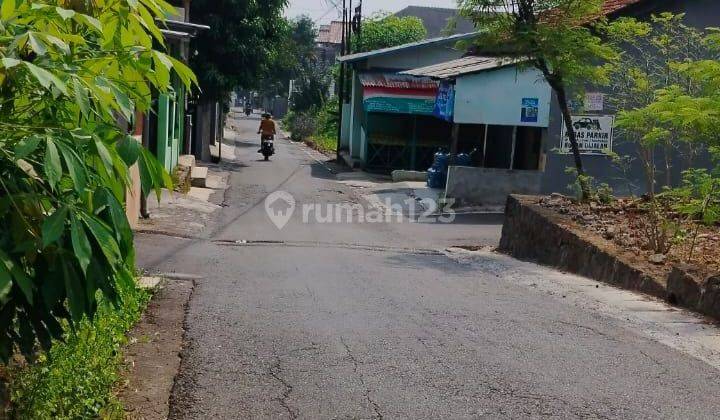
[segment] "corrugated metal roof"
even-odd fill
[[[406,75],[383,73],[363,73],[359,75],[360,81],[363,87],[379,87],[405,89],[436,89],[439,83],[429,78],[414,77]]]
[[[524,59],[504,57],[495,57],[470,56],[441,63],[400,72],[400,74],[419,77],[429,77],[437,79],[444,79],[453,78],[461,75],[475,73],[506,66],[515,64],[524,61]]]
[[[337,61],[349,63],[358,61],[372,57],[376,57],[414,48],[436,44],[450,43],[465,39],[469,39],[478,35],[478,32],[473,32],[471,33],[459,34],[445,37],[433,38],[397,46],[380,49],[372,51],[352,54],[339,57]]]

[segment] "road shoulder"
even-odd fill
[[[169,412],[169,399],[180,364],[184,338],[184,327],[186,308],[191,296],[194,285],[191,281],[164,280],[153,297],[141,319],[129,334],[130,342],[125,350],[126,371],[124,385],[119,392],[119,397],[123,402],[128,419],[167,419]]]

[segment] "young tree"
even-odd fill
[[[120,290],[135,287],[133,234],[128,223],[123,206],[129,181],[129,167],[137,163],[140,169],[143,193],[172,183],[158,162],[117,124],[118,115],[129,121],[136,110],[149,111],[153,91],[168,91],[173,70],[189,86],[195,77],[183,64],[152,47],[165,44],[155,19],[163,19],[173,8],[162,0],[70,1],[25,1],[3,0],[0,9],[0,223],[0,329],[0,359],[6,361],[18,347],[24,354],[32,354],[38,341],[45,349],[64,334],[63,320],[74,323],[96,312],[99,291],[108,302],[117,303]]]
[[[700,93],[703,84],[687,72],[697,67],[698,60],[714,57],[710,43],[703,32],[683,24],[684,14],[663,13],[651,17],[649,21],[641,21],[631,18],[621,18],[607,26],[607,37],[623,48],[623,58],[609,68],[611,94],[608,99],[609,106],[618,112],[616,124],[618,131],[623,133],[625,138],[638,144],[638,155],[645,171],[646,189],[649,194],[654,194],[657,170],[655,162],[655,155],[658,148],[662,151],[664,163],[665,185],[670,187],[673,156],[677,150],[686,156],[686,165],[690,167],[701,146],[701,140],[707,136],[691,128],[693,124],[682,126],[671,123],[679,118],[686,108],[677,103],[684,95]],[[663,112],[660,104],[649,106],[659,101],[669,105],[668,100],[673,100],[675,108],[668,108],[668,112]]]
[[[384,13],[379,13],[363,21],[361,29],[361,34],[353,37],[352,52],[362,52],[395,46],[422,40],[427,36],[427,32],[422,22],[419,18],[411,16],[404,17],[400,17]]]
[[[539,70],[555,93],[562,113],[583,195],[587,197],[589,191],[568,102],[568,91],[580,93],[585,83],[607,80],[605,69],[597,63],[617,59],[616,49],[604,42],[599,35],[593,22],[602,18],[602,0],[459,0],[459,6],[463,15],[473,20],[480,31],[478,44],[481,49],[526,59],[528,63]]]

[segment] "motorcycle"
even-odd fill
[[[269,156],[274,154],[274,135],[262,135],[261,138],[261,148],[260,150],[264,157],[265,161],[269,160]]]
[[[244,112],[246,116],[250,116],[252,113],[252,108],[248,107],[245,107],[244,110]]]

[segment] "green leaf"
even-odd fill
[[[133,248],[133,233],[122,205],[116,198],[109,189],[102,189],[96,194],[101,194],[103,201],[107,206],[112,221],[115,229],[116,237],[121,248],[123,255],[131,255]]]
[[[70,48],[68,44],[66,42],[59,38],[52,35],[45,34],[44,37],[46,41],[54,45],[64,53],[64,54],[69,55],[70,53]]]
[[[56,7],[55,9],[58,14],[59,15],[65,20],[73,18],[76,14],[75,10],[65,9],[60,7]]]
[[[24,61],[23,64],[27,67],[30,72],[38,81],[44,88],[49,89],[54,86],[60,91],[67,96],[67,87],[65,83],[60,80],[57,76],[50,72],[29,62]]]
[[[44,162],[44,169],[51,187],[54,188],[62,177],[62,167],[59,153],[53,141],[49,137],[46,140],[46,150]]]
[[[4,264],[0,264],[0,303],[5,304],[7,299],[8,295],[12,289],[12,277],[10,272]]]
[[[29,279],[21,267],[15,264],[15,262],[6,254],[0,249],[0,264],[4,265],[6,270],[10,272],[13,278],[14,282],[19,288],[28,301],[26,302],[33,302],[33,285],[32,280]]]
[[[120,156],[127,166],[131,166],[137,162],[140,155],[140,151],[142,147],[137,140],[130,136],[127,135],[117,142],[115,147],[117,152]]]
[[[79,13],[77,13],[72,17],[75,21],[83,24],[94,29],[101,34],[103,28],[101,22],[97,19],[91,16]]]
[[[23,61],[18,59],[7,57],[1,59],[0,61],[6,69],[8,69],[12,68],[22,63],[23,63]]]
[[[71,216],[71,239],[75,255],[84,273],[87,273],[88,266],[89,266],[92,253],[91,245],[88,239],[83,226],[75,216]]]
[[[94,135],[93,138],[96,150],[97,151],[107,170],[111,172],[113,165],[113,161],[112,156],[110,152],[102,140],[96,135]]]
[[[63,206],[55,210],[52,215],[46,217],[43,223],[41,233],[42,231],[42,237],[43,247],[46,247],[60,238],[65,228],[65,222],[68,211],[67,207]]]
[[[57,144],[63,157],[70,176],[77,192],[80,193],[85,189],[87,177],[86,174],[85,166],[81,159],[78,157],[77,153],[64,143],[58,142]]]
[[[82,277],[76,271],[73,265],[67,260],[61,260],[63,279],[65,286],[71,316],[73,320],[77,322],[81,320],[85,312],[85,296],[83,292],[82,281]]]
[[[34,136],[27,137],[22,140],[15,145],[14,151],[16,159],[23,159],[32,153],[37,149],[39,145],[42,140],[42,138],[36,135],[32,135]]]
[[[161,197],[161,188],[167,187],[171,190],[172,181],[170,181],[169,186],[163,174],[166,173],[165,169],[160,164],[157,159],[144,149],[143,148],[139,162],[139,167],[142,189],[144,194],[148,195],[151,190],[155,190],[157,200],[160,201]]]
[[[113,83],[111,83],[110,88],[115,98],[115,103],[120,111],[122,113],[126,120],[130,120],[132,117],[135,108],[133,103],[127,95]]]
[[[85,224],[97,243],[110,266],[115,266],[120,258],[120,250],[110,228],[103,222],[93,216],[83,216],[82,220]]]
[[[16,0],[3,0],[0,9],[0,18],[4,21],[8,21],[15,14],[16,4]]]
[[[72,84],[73,82],[73,89],[76,103],[81,111],[82,115],[87,116],[90,114],[90,102],[88,94],[88,89],[76,78],[74,78]]]
[[[42,40],[33,32],[28,32],[28,41],[32,50],[38,55],[42,56],[47,53],[47,48]]]
[[[186,87],[190,88],[193,84],[197,86],[198,82],[196,76],[189,67],[182,62],[172,57],[168,56],[168,58],[172,63],[174,69]]]

